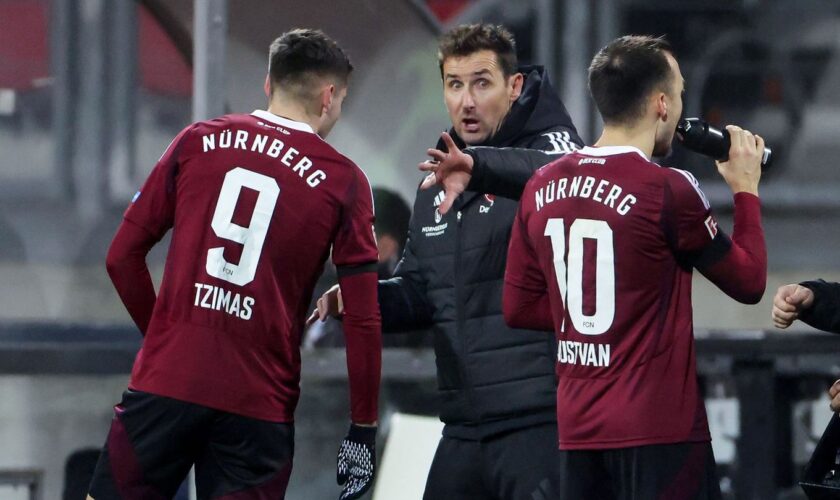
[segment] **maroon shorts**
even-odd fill
[[[654,445],[608,450],[560,450],[559,472],[554,479],[559,482],[555,487],[560,499],[591,500],[721,500],[721,494],[711,442],[685,442],[673,444]]]
[[[291,471],[294,446],[294,429],[292,424],[270,422],[237,415],[178,400],[130,390],[125,392],[121,403],[117,405],[110,430],[91,483],[90,494],[96,500],[171,499],[194,464],[197,495],[199,499],[254,500],[284,498]]]

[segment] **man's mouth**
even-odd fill
[[[465,118],[461,120],[464,131],[470,133],[476,133],[480,131],[480,124],[479,120],[472,118]]]

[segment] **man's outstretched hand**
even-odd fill
[[[431,148],[426,153],[433,159],[418,164],[419,170],[430,173],[421,184],[421,189],[427,189],[437,184],[441,185],[444,189],[445,197],[438,209],[441,214],[446,214],[458,196],[465,191],[471,179],[473,167],[473,158],[461,151],[448,133],[444,132],[441,136],[449,152]]]

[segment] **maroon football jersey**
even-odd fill
[[[173,229],[164,275],[148,330],[132,371],[131,388],[266,420],[291,422],[299,394],[300,346],[303,324],[314,286],[332,247],[332,257],[337,267],[376,263],[377,248],[373,231],[372,193],[367,179],[360,169],[317,136],[309,126],[260,110],[248,115],[230,115],[192,125],[180,133],[165,152],[125,214],[125,219],[142,227],[158,238]]]
[[[633,147],[586,147],[538,170],[525,188],[512,234],[506,278],[507,285],[529,290],[548,290],[555,330],[558,339],[557,372],[559,377],[557,406],[560,449],[605,449],[710,439],[705,411],[696,376],[691,299],[692,264],[715,239],[718,229],[705,197],[691,173],[654,164]]]

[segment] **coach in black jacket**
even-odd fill
[[[840,333],[840,283],[827,282],[823,280],[816,280],[780,286],[775,296],[772,313],[772,319],[777,328],[788,328],[797,318],[815,328],[835,333]]]
[[[502,315],[501,302],[507,247],[518,198],[533,169],[521,163],[513,166],[475,167],[466,189],[445,215],[438,209],[445,195],[440,187],[418,190],[404,253],[392,279],[378,283],[383,332],[393,332],[432,327],[441,404],[441,420],[446,424],[428,477],[424,499],[514,499],[551,498],[548,485],[557,451],[556,418],[555,340],[550,333],[507,328]],[[521,67],[517,73],[514,42],[506,30],[488,24],[458,27],[441,37],[439,55],[446,105],[453,123],[450,134],[459,147],[470,145],[528,148],[559,156],[583,145],[567,112],[541,67]],[[337,302],[334,290],[319,300],[319,310]]]
[[[788,328],[796,318],[815,328],[834,333],[840,333],[840,283],[823,281],[819,280],[802,282],[798,284],[790,284],[779,287],[774,298],[773,306],[771,315],[775,326],[779,328]],[[834,412],[840,412],[840,380],[837,380],[828,391],[832,400],[830,406]]]

